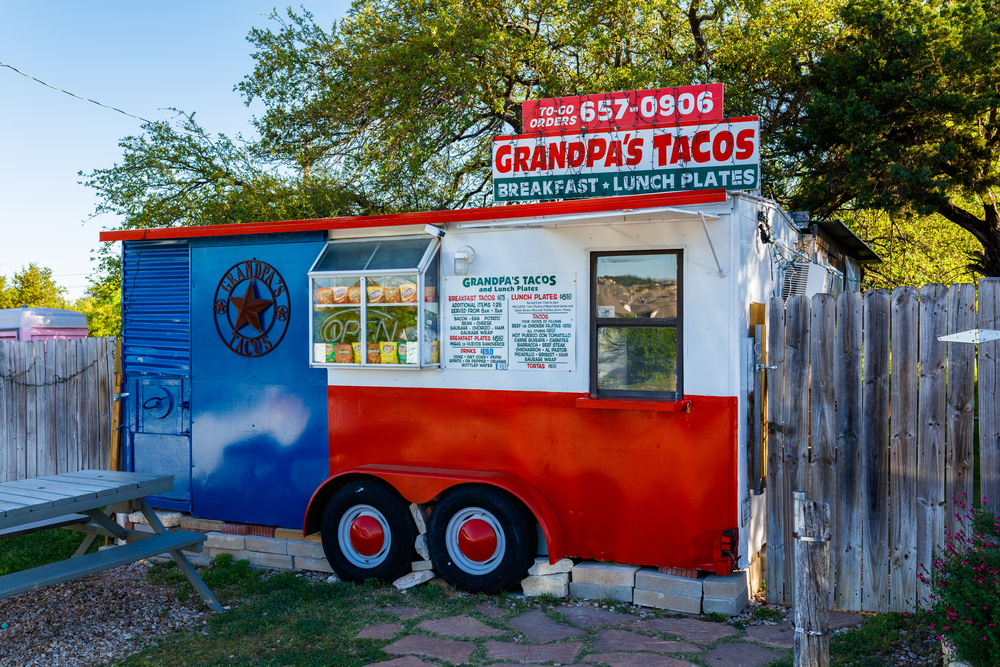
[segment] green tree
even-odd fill
[[[105,280],[92,283],[85,296],[73,302],[69,309],[84,313],[87,318],[89,335],[97,337],[119,336],[121,331],[121,294],[120,285],[117,280]]]
[[[5,279],[0,279],[0,307],[7,308],[16,308],[22,306],[56,308],[67,308],[65,296],[67,290],[56,283],[52,276],[52,269],[45,267],[40,267],[35,263],[31,263],[17,272],[16,271],[8,285]]]
[[[1000,20],[997,3],[978,0],[854,0],[839,13],[846,29],[833,50],[811,64],[801,83],[806,97],[802,122],[789,128],[782,140],[788,155],[799,159],[792,206],[828,216],[842,210],[882,210],[897,220],[937,214],[971,234],[983,247],[971,253],[970,268],[985,275],[1000,276],[1000,227],[995,190],[1000,182]],[[928,218],[920,221],[920,236],[924,236]]]

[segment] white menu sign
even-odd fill
[[[445,325],[444,352],[446,367],[453,368],[501,370],[552,370],[575,371],[575,349],[576,273],[571,273],[491,276],[444,277]]]

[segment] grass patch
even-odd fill
[[[54,529],[0,540],[0,576],[63,560],[70,558],[86,537],[84,533],[60,529]],[[96,546],[91,550],[96,550]]]

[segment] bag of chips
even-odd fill
[[[385,303],[400,303],[401,298],[400,291],[400,287],[385,287],[384,290],[384,294],[383,298]]]
[[[354,363],[358,364],[362,363],[363,351],[362,342],[355,342],[351,344],[352,346],[354,357]]]
[[[353,304],[357,304],[361,303],[361,293],[360,286],[352,286],[348,288],[348,302]]]
[[[408,344],[405,342],[400,342],[397,349],[399,362],[400,364],[404,364],[408,363]]]
[[[405,282],[400,285],[399,289],[401,302],[406,303],[415,303],[417,300],[416,296],[417,292],[417,285],[411,282]]]
[[[351,345],[349,344],[340,343],[335,345],[335,363],[352,363],[352,359],[353,355]]]
[[[333,288],[333,304],[342,304],[347,303],[348,293],[348,288],[346,287],[338,286]]]
[[[430,341],[430,363],[432,364],[439,363],[439,341]]]
[[[386,364],[398,364],[398,343],[389,341],[382,341],[380,345],[381,363]]]
[[[433,286],[425,286],[425,302],[435,302],[435,294],[436,288]]]
[[[367,362],[369,363],[376,364],[381,363],[381,354],[380,345],[377,343],[367,343]]]
[[[314,363],[325,363],[327,359],[327,349],[329,345],[325,343],[314,343],[313,360]]]
[[[384,288],[377,285],[367,285],[367,291],[368,303],[382,303],[384,299]]]
[[[316,290],[315,302],[318,304],[332,304],[334,299],[334,288],[320,287]]]

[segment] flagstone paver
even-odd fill
[[[699,647],[690,643],[666,640],[622,630],[608,629],[601,629],[599,633],[599,638],[592,650],[597,651],[648,651],[668,653],[692,653],[702,651]]]
[[[460,638],[470,638],[491,637],[507,635],[508,631],[493,628],[475,619],[464,615],[447,618],[423,621],[417,627],[424,630],[451,637]]]
[[[633,653],[604,653],[589,655],[584,658],[587,662],[607,663],[611,667],[695,667],[687,660],[655,654],[631,652]]]
[[[368,626],[364,628],[356,635],[355,639],[390,639],[404,627],[400,624],[382,623]]]
[[[593,607],[564,607],[554,610],[565,616],[574,624],[581,627],[592,627],[613,624],[633,620],[635,616],[618,613]]]
[[[487,657],[491,660],[510,660],[525,663],[536,663],[552,661],[562,663],[569,663],[573,661],[582,648],[583,642],[570,642],[542,645],[527,645],[493,641],[488,641],[485,645],[487,649]]]
[[[511,627],[525,634],[532,642],[539,643],[549,642],[567,638],[586,635],[585,631],[557,623],[551,619],[543,612],[539,610],[534,610],[508,621]]]
[[[475,611],[482,613],[493,618],[499,618],[504,616],[507,614],[507,610],[499,608],[487,602],[479,605],[475,609]]]
[[[835,610],[829,611],[829,627],[831,630],[860,624],[865,618],[859,614],[845,611]]]
[[[738,642],[721,644],[701,657],[710,667],[761,667],[772,661],[782,657],[782,653],[749,644]]]
[[[436,667],[435,663],[427,662],[411,655],[393,659],[386,661],[374,663],[364,666],[367,667]]]
[[[401,619],[406,620],[422,615],[424,612],[414,607],[390,607],[386,610],[400,617]]]
[[[686,640],[704,644],[714,642],[722,638],[737,635],[737,630],[731,626],[721,623],[709,622],[686,618],[669,618],[665,619],[646,619],[632,623],[630,627],[637,629],[644,629],[662,632],[681,637]]]
[[[455,640],[450,640],[420,635],[408,635],[381,649],[385,652],[394,655],[420,655],[457,664],[466,663],[476,647],[474,643]]]
[[[782,623],[777,625],[773,625],[750,626],[746,628],[747,633],[752,641],[761,643],[780,648],[792,648],[793,644],[794,632],[792,625],[789,623]]]

